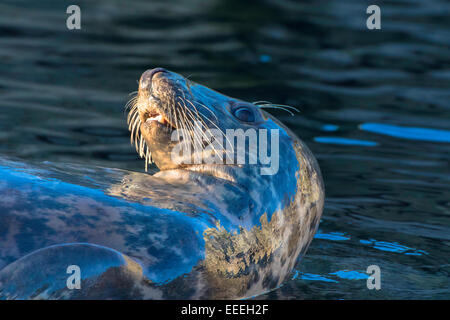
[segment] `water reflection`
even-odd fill
[[[360,125],[360,129],[366,131],[389,136],[406,139],[427,141],[438,142],[450,142],[450,131],[433,129],[429,128],[411,127],[398,126],[385,124],[375,123],[365,123]]]
[[[353,139],[337,137],[316,137],[313,139],[317,142],[322,143],[345,145],[366,146],[370,146],[370,147],[379,145],[378,144],[378,143],[371,141]]]
[[[77,166],[93,165],[143,172],[144,165],[130,144],[123,109],[141,73],[148,68],[162,66],[230,95],[250,101],[264,100],[297,106],[302,111],[293,117],[276,110],[272,111],[307,143],[319,160],[326,186],[327,202],[320,229],[306,256],[297,268],[298,276],[277,290],[259,298],[377,299],[450,298],[450,227],[448,187],[450,179],[448,156],[450,152],[449,137],[450,37],[449,2],[445,0],[382,2],[382,31],[370,32],[365,27],[367,3],[357,0],[298,2],[287,0],[266,0],[259,5],[235,0],[189,1],[138,0],[127,3],[105,0],[79,2],[83,12],[82,31],[69,33],[65,28],[65,9],[71,2],[7,0],[0,5],[0,153],[18,157],[30,161],[48,161],[73,175],[73,181],[88,181],[78,177]],[[362,272],[371,264],[380,265],[384,281],[380,292],[368,292],[364,281],[344,281],[342,270]],[[316,275],[333,281],[311,281]],[[97,172],[108,177],[108,171]]]

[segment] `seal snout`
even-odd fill
[[[140,115],[141,121],[144,125],[151,125],[157,123],[165,125],[173,128],[174,126],[169,122],[164,101],[160,99],[162,86],[161,86],[162,82],[170,75],[169,71],[163,68],[153,68],[155,69],[150,69],[144,72],[141,76],[139,84],[139,97],[138,110]]]
[[[145,89],[150,90],[152,81],[154,75],[161,72],[167,73],[168,72],[166,69],[158,67],[158,68],[151,69],[147,70],[142,74],[140,79],[139,84],[140,89]]]

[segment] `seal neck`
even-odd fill
[[[184,183],[186,179],[187,180],[192,179],[193,176],[198,177],[213,178],[221,180],[233,184],[237,184],[238,179],[238,175],[236,173],[236,169],[241,167],[240,166],[228,165],[227,166],[223,165],[201,164],[199,165],[192,165],[192,166],[174,169],[163,170],[156,173],[152,176],[163,179],[182,182]]]

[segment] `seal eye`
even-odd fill
[[[251,122],[255,121],[255,116],[252,110],[246,107],[239,107],[234,110],[234,116],[238,119],[242,121],[249,122]]]

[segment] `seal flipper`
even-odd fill
[[[0,271],[0,300],[5,299],[144,299],[144,292],[149,283],[143,275],[142,268],[138,263],[125,255],[113,249],[88,243],[71,243],[56,245],[37,250],[10,264]]]

